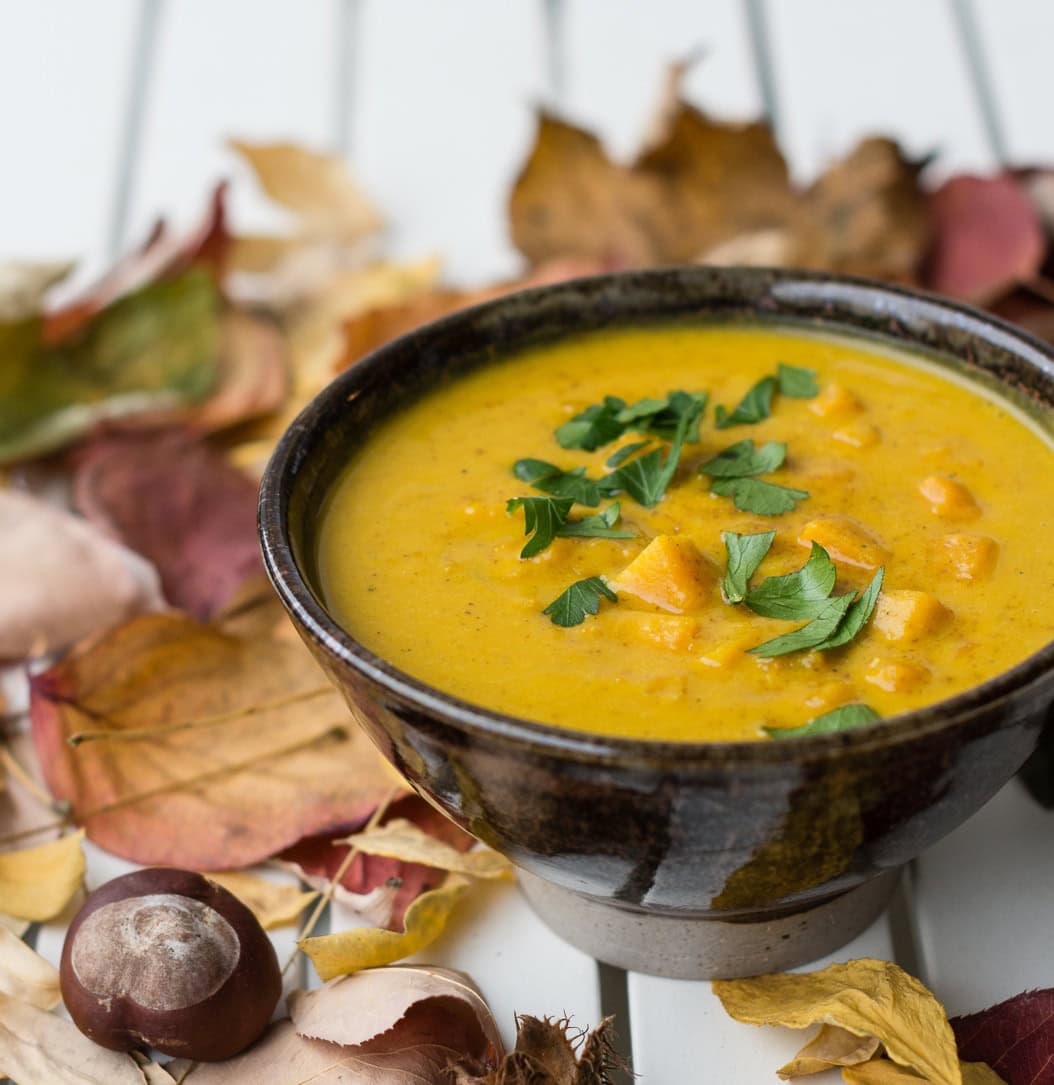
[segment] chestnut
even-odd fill
[[[222,1060],[243,1051],[265,1030],[281,994],[281,975],[274,948],[252,912],[231,893],[197,873],[169,868],[148,868],[111,880],[89,895],[67,931],[60,967],[62,997],[79,1030],[103,1047],[126,1051],[147,1046],[167,1054],[205,1061]]]

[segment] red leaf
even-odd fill
[[[1054,987],[1026,992],[977,1013],[952,1018],[950,1022],[956,1037],[960,1058],[964,1060],[985,1062],[1011,1085],[1054,1085]]]
[[[429,866],[377,856],[359,854],[354,858],[338,885],[349,894],[362,899],[388,886],[394,891],[369,900],[350,900],[342,894],[341,899],[359,909],[378,925],[401,931],[406,910],[417,897],[441,883],[446,873]],[[277,858],[292,865],[313,887],[324,889],[335,874],[348,853],[349,847],[332,843],[362,829],[364,822],[339,831],[306,838],[281,853]],[[417,795],[409,795],[392,803],[381,823],[398,818],[410,820],[430,835],[462,851],[467,851],[476,841]]]
[[[244,581],[261,570],[256,533],[256,484],[217,452],[184,432],[163,432],[102,436],[78,455],[73,482],[75,505],[86,517],[153,562],[160,574],[164,593],[170,603],[204,619],[220,610]]]
[[[1046,247],[1044,231],[1034,206],[1019,184],[1009,175],[1005,174],[990,178],[963,175],[951,178],[933,193],[930,204],[933,232],[933,242],[924,278],[925,285],[937,291],[978,304],[993,300],[1019,282],[1035,277],[1043,263]]]

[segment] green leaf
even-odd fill
[[[823,609],[835,585],[837,570],[826,551],[814,542],[809,559],[801,569],[785,575],[766,578],[759,586],[746,594],[745,603],[751,610],[763,616],[793,621],[816,617]]]
[[[94,428],[99,422],[140,413],[169,410],[202,400],[212,391],[218,375],[221,295],[211,274],[203,268],[191,268],[181,273],[146,285],[122,297],[86,321],[76,334],[55,345],[44,345],[39,317],[0,324],[0,463],[29,458],[59,448]]]
[[[563,525],[574,502],[572,498],[530,497],[519,497],[508,500],[505,511],[510,514],[518,508],[523,507],[525,519],[525,535],[532,535],[521,551],[520,557],[524,559],[533,557],[547,548]]]
[[[756,534],[740,534],[726,531],[721,533],[727,554],[727,568],[721,584],[722,595],[727,603],[736,604],[742,601],[746,595],[750,579],[768,552],[775,537],[775,531]]]
[[[726,478],[715,480],[711,486],[711,492],[723,496],[732,497],[736,508],[741,511],[770,516],[777,515],[791,511],[796,507],[796,503],[809,497],[809,492],[781,486],[752,478]]]
[[[702,417],[709,398],[706,392],[692,393],[681,390],[673,390],[668,395],[666,405],[652,416],[645,427],[637,426],[632,428],[643,428],[646,432],[667,440],[674,440],[682,417],[688,414],[692,420],[691,424],[685,432],[684,440],[689,443],[697,443],[700,438],[699,430]]]
[[[770,640],[749,650],[750,653],[765,658],[771,658],[797,651],[813,649],[818,647],[835,632],[853,601],[854,593],[827,599],[812,621],[792,632]]]
[[[880,714],[865,703],[855,703],[842,706],[815,718],[803,726],[791,729],[775,728],[763,728],[773,739],[788,739],[849,730],[881,720]]]
[[[884,567],[878,569],[868,586],[865,590],[849,609],[843,622],[832,636],[815,647],[820,650],[828,650],[843,646],[855,638],[867,623],[873,613],[884,578]]]
[[[564,449],[580,449],[592,451],[618,438],[627,427],[616,418],[626,405],[619,397],[606,396],[602,404],[591,405],[555,431],[556,440]]]
[[[784,363],[778,363],[778,376],[779,390],[781,394],[791,398],[813,398],[819,394],[819,388],[816,379],[816,372],[811,369],[791,366]]]
[[[618,502],[614,502],[598,514],[585,517],[579,520],[567,520],[556,534],[561,537],[584,537],[618,539],[635,538],[635,532],[614,529],[620,518],[620,507]]]
[[[721,406],[716,407],[716,425],[718,429],[724,429],[735,425],[756,423],[769,417],[771,413],[771,405],[777,382],[775,377],[769,376],[761,379],[750,389],[731,413]]]
[[[785,461],[787,448],[786,443],[771,441],[756,449],[753,439],[746,439],[730,446],[699,467],[699,472],[712,477],[727,478],[740,478],[764,474],[778,469]]]
[[[549,616],[553,624],[563,627],[575,626],[583,622],[587,615],[597,615],[600,597],[604,597],[612,602],[617,602],[618,596],[598,577],[591,577],[576,582],[569,587],[555,600],[544,609],[543,613]]]
[[[649,439],[630,443],[621,447],[607,459],[606,466],[610,468],[615,468],[619,466],[632,456],[652,443]]]
[[[581,467],[566,471],[546,461],[528,458],[517,461],[513,469],[516,477],[531,484],[537,489],[556,497],[570,497],[573,501],[591,507],[599,506],[600,496],[596,481],[586,478],[585,469]]]
[[[513,467],[513,473],[519,479],[529,484],[533,484],[538,481],[558,475],[563,473],[561,468],[547,461],[533,458],[526,458],[517,460]]]
[[[650,418],[669,406],[669,396],[660,399],[646,398],[622,409],[616,417],[618,421],[628,427],[633,423],[643,419]]]

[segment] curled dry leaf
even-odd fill
[[[304,939],[298,944],[311,960],[320,978],[327,980],[364,969],[379,967],[408,957],[429,945],[441,934],[450,915],[470,885],[469,879],[452,874],[447,876],[442,885],[417,897],[406,910],[403,932],[399,932],[378,928],[362,927]]]
[[[884,1058],[878,1058],[870,1061],[842,1068],[842,1076],[847,1085],[926,1085],[927,1079],[902,1066]],[[985,1063],[964,1062],[960,1064],[963,1085],[1009,1085]]]
[[[233,894],[252,911],[263,928],[268,930],[295,923],[305,908],[319,896],[317,891],[301,891],[297,885],[279,883],[246,871],[227,871],[208,874],[208,878]]]
[[[35,264],[18,262],[0,263],[0,322],[16,321],[35,316],[43,308],[43,299],[48,291],[68,276],[73,267],[73,263],[43,263]]]
[[[924,283],[932,289],[978,304],[991,302],[1019,283],[1037,275],[1044,260],[1047,244],[1040,218],[1029,196],[1010,174],[986,178],[964,175],[951,178],[933,193],[930,205],[934,235]]]
[[[1050,1085],[1054,1080],[1054,987],[1026,992],[979,1012],[954,1018],[950,1022],[958,1044],[960,1055],[963,1059],[986,1062],[1012,1085]]]
[[[402,931],[406,910],[415,898],[443,883],[443,871],[431,865],[361,853],[354,856],[336,886],[334,898],[373,925],[397,931]],[[304,839],[282,853],[280,859],[315,888],[324,891],[343,865],[350,849],[342,842],[345,832]],[[476,841],[417,795],[405,795],[390,804],[381,822],[382,827],[394,819],[408,820],[431,839],[457,853],[467,851]]]
[[[227,603],[242,583],[262,570],[256,533],[257,488],[254,482],[212,447],[179,431],[105,436],[94,441],[78,456],[73,483],[75,504],[87,518],[151,561],[159,571],[163,590],[170,603],[206,619]]]
[[[74,820],[85,825],[90,838],[106,850],[134,861],[207,871],[247,867],[266,859],[306,835],[361,823],[391,790],[391,771],[330,688],[302,643],[260,635],[240,637],[178,614],[137,618],[78,651],[32,680],[31,718],[40,764],[52,794],[71,803]],[[108,737],[71,747],[67,738],[88,729]],[[145,738],[128,737],[145,729]]]
[[[352,834],[344,842],[366,855],[375,855],[399,860],[406,863],[416,863],[447,871],[479,878],[506,878],[512,876],[512,864],[503,856],[484,846],[470,852],[459,850],[430,835],[406,819],[397,818],[364,832]]]
[[[0,994],[0,1073],[21,1085],[148,1085],[148,1079],[139,1065],[130,1055],[108,1050],[96,1044],[79,1031],[71,1021],[43,1011],[27,1003]],[[152,1082],[165,1081],[153,1076]]]
[[[823,1024],[818,1032],[795,1056],[792,1060],[777,1071],[780,1077],[786,1079],[812,1074],[840,1066],[851,1066],[870,1060],[880,1048],[880,1042],[876,1036],[860,1036],[834,1025]]]
[[[164,604],[156,571],[145,561],[86,522],[43,501],[12,490],[0,492],[0,659],[18,659],[48,650],[60,650],[89,634],[143,612],[161,609]]]
[[[833,965],[813,973],[768,975],[750,979],[714,981],[713,987],[728,1014],[737,1020],[754,1024],[778,1024],[793,1028],[804,1028],[816,1023],[834,1024],[861,1037],[877,1037],[892,1060],[921,1074],[934,1085],[963,1085],[954,1038],[940,1002],[916,979],[891,962],[866,958]]]
[[[288,1085],[291,1081],[318,1083],[354,1082],[358,1085],[447,1085],[447,1066],[461,1058],[492,1066],[503,1051],[490,1011],[466,976],[445,970],[430,968],[384,968],[341,979],[309,993],[296,993],[291,1000],[292,1019],[276,1023],[247,1053],[225,1062],[198,1066],[191,1077],[192,1085],[224,1085],[251,1081],[256,1085]],[[182,1066],[173,1063],[177,1075]]]
[[[0,995],[18,999],[42,1010],[50,1010],[61,1001],[59,974],[56,968],[33,950],[14,933],[0,926]]]
[[[85,859],[82,846],[84,831],[80,830],[43,845],[0,852],[0,910],[18,918],[42,922],[53,918],[61,913],[81,888],[85,871]]]

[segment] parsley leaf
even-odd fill
[[[812,398],[818,395],[819,389],[816,379],[816,372],[812,369],[791,366],[784,363],[778,363],[778,380],[780,393],[791,398]]]
[[[721,584],[722,595],[727,603],[736,604],[743,601],[747,593],[749,581],[768,552],[775,537],[775,531],[756,534],[740,534],[726,531],[721,533],[727,554],[727,568]]]
[[[596,481],[585,478],[585,468],[581,467],[566,471],[546,461],[530,458],[518,460],[512,469],[516,477],[532,485],[537,489],[557,497],[569,497],[578,503],[592,507],[599,505],[600,497]]]
[[[625,430],[625,425],[617,420],[617,416],[626,406],[624,400],[613,396],[606,396],[602,404],[591,405],[555,431],[556,440],[564,449],[580,449],[592,451],[618,438]]]
[[[878,569],[868,586],[865,590],[849,609],[843,622],[832,636],[814,647],[820,650],[828,650],[843,646],[856,637],[871,617],[884,579],[884,567]]]
[[[610,468],[618,467],[633,455],[652,443],[649,439],[630,443],[621,447],[607,459],[606,466]]]
[[[634,423],[644,419],[650,419],[661,411],[669,406],[669,397],[664,397],[660,399],[652,398],[645,398],[622,409],[617,416],[617,420],[628,428]]]
[[[713,477],[728,478],[739,478],[763,474],[776,470],[785,462],[787,447],[785,443],[770,441],[756,449],[753,439],[746,439],[730,446],[699,467],[700,473]]]
[[[771,413],[771,405],[777,382],[775,377],[769,376],[761,379],[750,389],[731,413],[719,405],[716,409],[716,425],[718,429],[724,429],[735,425],[756,423],[769,417]]]
[[[615,529],[620,517],[620,507],[618,502],[614,502],[599,513],[577,520],[566,521],[557,531],[559,537],[584,537],[618,539],[635,538],[635,532]]]
[[[792,621],[815,617],[823,611],[836,581],[837,571],[827,552],[814,542],[809,559],[801,569],[785,575],[766,578],[758,587],[747,592],[745,602],[750,609],[763,616]]]
[[[693,420],[685,433],[685,442],[696,443],[700,438],[700,423],[708,401],[708,394],[704,392],[692,393],[681,390],[674,390],[669,393],[663,408],[651,416],[646,426],[633,428],[642,428],[646,432],[667,440],[674,440],[682,417],[688,414]]]
[[[569,587],[555,600],[544,609],[543,613],[550,616],[552,623],[562,627],[569,627],[582,623],[587,615],[597,615],[600,597],[604,597],[612,602],[617,602],[618,596],[598,577],[591,577],[576,582]]]
[[[880,714],[865,703],[855,703],[841,706],[815,718],[803,726],[791,729],[777,728],[764,728],[773,739],[786,739],[844,731],[875,722],[881,719]]]
[[[519,556],[524,559],[533,557],[547,548],[563,525],[574,502],[572,498],[532,497],[519,497],[508,500],[505,511],[510,514],[521,506],[524,510],[526,535],[532,535],[521,551]]]
[[[771,658],[797,651],[817,648],[835,633],[854,599],[854,592],[827,599],[811,621],[793,632],[780,636],[748,650],[752,654],[767,658]]]
[[[710,492],[723,496],[732,497],[738,510],[763,515],[772,516],[791,511],[795,508],[797,502],[809,497],[809,492],[785,487],[752,478],[719,478],[712,483]]]

